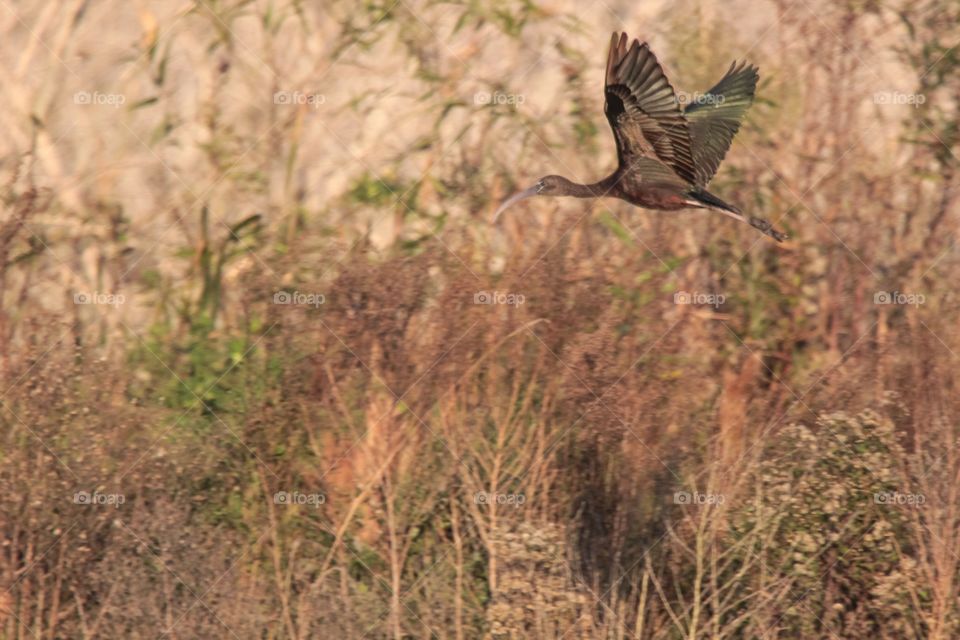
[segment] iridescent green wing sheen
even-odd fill
[[[742,62],[732,64],[726,75],[705,94],[697,95],[683,113],[689,124],[695,170],[695,184],[700,187],[706,186],[715,174],[734,138],[748,109],[752,105],[759,76],[757,68]]]

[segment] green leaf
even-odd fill
[[[151,97],[141,100],[135,103],[128,108],[128,111],[134,111],[154,104],[159,101],[159,97],[155,96],[151,96]]]
[[[598,217],[599,222],[609,229],[613,233],[622,241],[629,246],[635,248],[635,243],[629,230],[624,226],[608,211],[603,211]]]

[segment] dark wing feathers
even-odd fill
[[[696,184],[702,188],[710,181],[726,154],[746,112],[752,104],[759,76],[757,68],[744,62],[738,64],[734,62],[724,77],[700,99],[688,106],[684,112],[689,125],[696,175]]]
[[[614,33],[612,39],[607,63],[605,87],[606,100],[605,111],[615,137],[621,167],[632,169],[637,157],[657,158],[687,183],[695,184],[696,172],[688,124],[680,107],[674,90],[647,44],[634,40],[628,49],[628,35]]]

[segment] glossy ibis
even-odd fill
[[[724,77],[706,93],[682,108],[673,88],[647,43],[634,40],[628,48],[628,35],[613,33],[608,55],[605,82],[605,113],[615,136],[619,164],[613,174],[594,184],[579,184],[557,175],[547,175],[529,188],[510,197],[496,210],[495,221],[506,208],[521,200],[533,196],[571,196],[583,198],[616,197],[643,208],[661,210],[677,210],[689,207],[711,209],[753,226],[781,243],[787,237],[764,219],[744,216],[740,210],[707,191],[706,186],[717,170],[753,101],[759,73],[755,66],[734,62]]]

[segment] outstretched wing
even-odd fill
[[[710,90],[688,106],[684,112],[689,124],[697,186],[704,187],[712,179],[739,129],[743,118],[753,101],[759,76],[757,68],[744,62],[738,64],[734,62],[724,77]]]
[[[621,167],[630,168],[637,157],[650,157],[659,159],[685,181],[693,185],[696,176],[688,125],[673,89],[648,45],[636,40],[627,48],[627,35],[613,33],[606,69],[605,92],[606,97],[605,112],[615,137]]]

